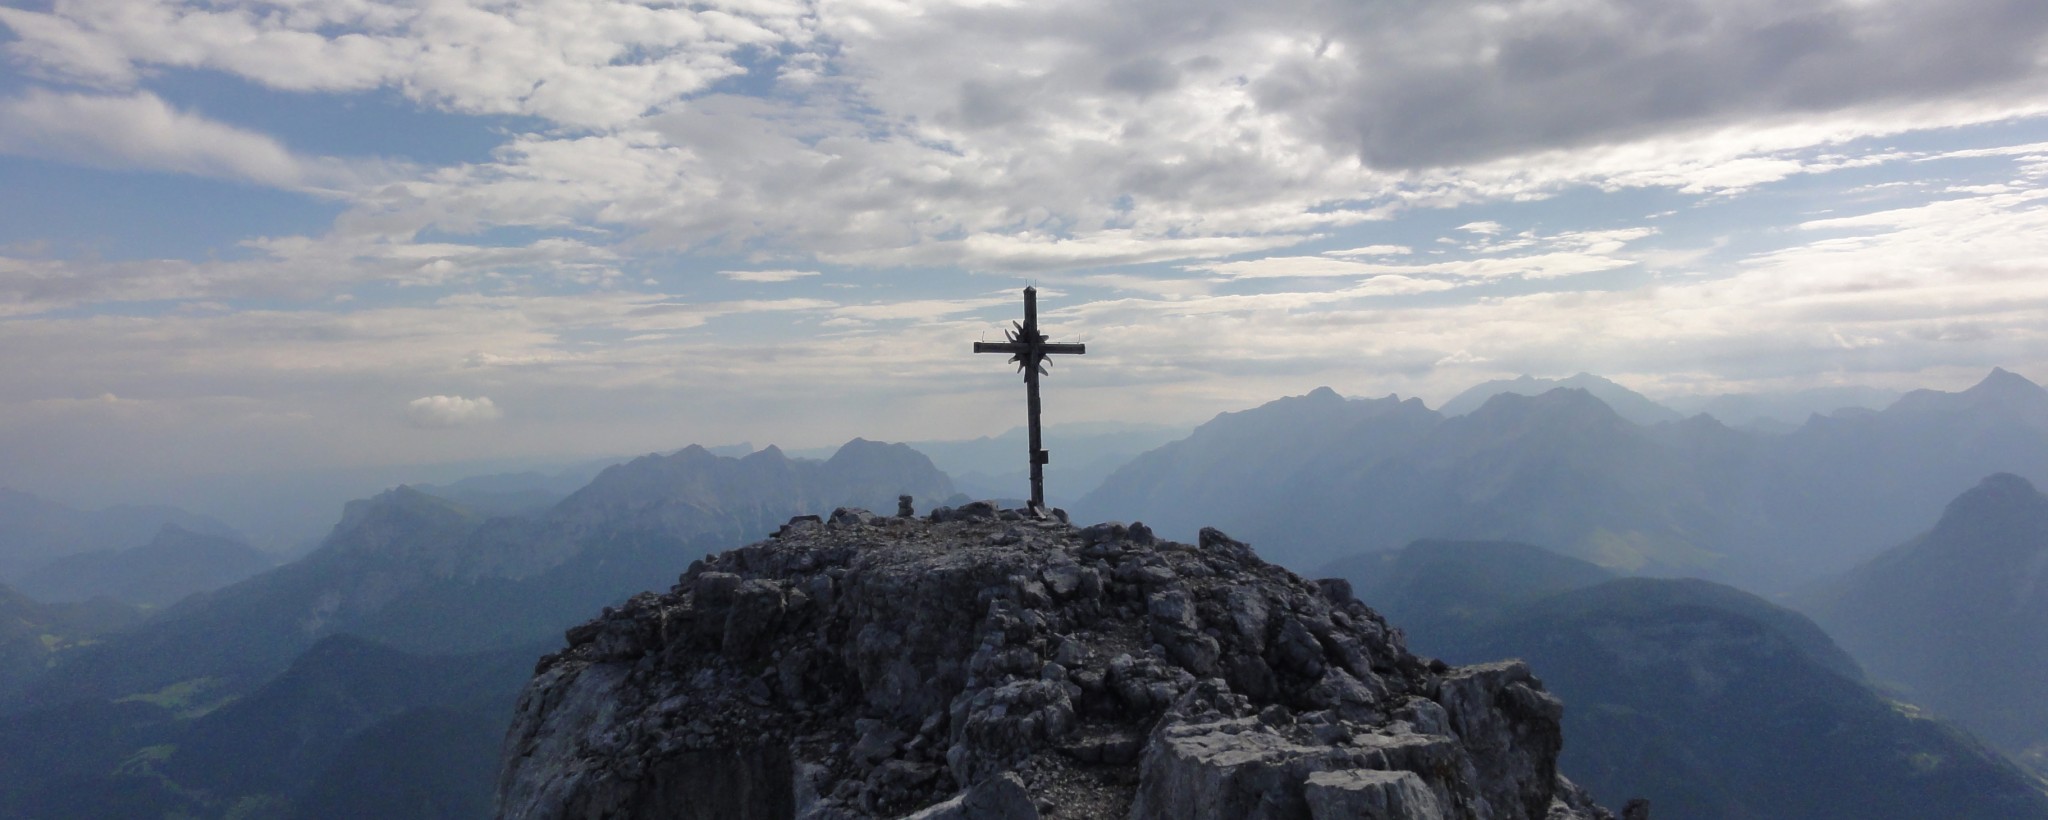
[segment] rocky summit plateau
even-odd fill
[[[1305,581],[1211,528],[1194,545],[1157,539],[1143,524],[1088,526],[984,503],[885,518],[855,509],[794,519],[771,539],[696,561],[667,594],[643,593],[568,632],[567,648],[541,659],[506,738],[497,809],[508,818],[678,817],[683,818],[1472,818],[1611,818],[1557,771],[1562,705],[1520,661],[1453,667],[1409,653],[1399,632],[1337,581]]]

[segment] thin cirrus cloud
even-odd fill
[[[405,410],[406,417],[415,426],[426,428],[446,428],[495,421],[503,416],[496,404],[488,397],[480,396],[475,398],[453,395],[433,395],[417,398],[407,403]]]
[[[721,270],[718,275],[734,281],[754,283],[783,283],[821,275],[817,271],[782,269],[772,270]]]
[[[306,175],[300,160],[274,138],[178,110],[149,92],[118,95],[60,93],[33,88],[23,95],[0,101],[0,152],[108,168],[165,171],[244,180],[280,187],[296,185]]]

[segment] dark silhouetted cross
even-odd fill
[[[1008,353],[1024,375],[1028,399],[1028,434],[1030,454],[1031,504],[1032,509],[1044,509],[1043,468],[1049,461],[1049,453],[1041,447],[1041,405],[1039,391],[1039,377],[1048,374],[1045,368],[1048,356],[1052,354],[1085,354],[1085,344],[1049,343],[1037,327],[1036,290],[1032,286],[1024,289],[1025,317],[1021,325],[1013,322],[1014,331],[1007,333],[1009,341],[1000,343],[976,342],[973,349],[977,353]]]

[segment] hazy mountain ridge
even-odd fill
[[[1301,473],[1362,469],[1403,448],[1409,439],[1432,431],[1443,419],[1416,399],[1385,398],[1347,400],[1326,387],[1302,396],[1282,398],[1252,410],[1220,414],[1182,439],[1137,456],[1074,505],[1079,517],[1141,519],[1164,532],[1187,537],[1204,525],[1244,533],[1257,532],[1274,511],[1292,511],[1298,502],[1281,487]]]
[[[1560,763],[1599,799],[1646,796],[1660,817],[1807,818],[2048,817],[2048,795],[2043,783],[1960,731],[1900,708],[1868,687],[1857,664],[1812,621],[1747,593],[1705,581],[1615,578],[1594,565],[1523,544],[1437,541],[1350,559],[1336,566],[1364,599],[1402,628],[1414,650],[1464,664],[1511,656],[1525,659],[1564,701],[1567,744]]]
[[[77,698],[111,699],[155,691],[187,681],[207,679],[226,694],[247,691],[282,669],[315,641],[376,610],[452,561],[452,548],[480,523],[475,516],[448,502],[404,487],[367,500],[351,502],[326,542],[313,555],[221,589],[189,597],[135,629],[68,657],[30,690],[28,704],[45,706]]]
[[[1869,557],[1884,545],[1897,544],[1921,532],[1942,513],[1951,500],[1993,473],[2012,473],[2037,481],[2048,480],[2048,391],[2008,370],[1996,369],[1979,384],[1955,393],[1917,389],[1880,412],[1817,417],[1781,440],[1785,450],[1772,461],[1773,477],[1767,513],[1776,526],[1764,535],[1773,548],[1827,559],[1809,564],[1811,575],[1839,573]]]
[[[59,655],[93,643],[102,635],[132,627],[142,620],[142,614],[133,607],[110,600],[99,600],[80,603],[45,604],[0,584],[0,702],[14,697],[33,681],[41,677]]]
[[[94,510],[84,510],[0,486],[0,581],[15,582],[24,574],[56,559],[85,552],[126,549],[150,542],[166,523],[194,533],[242,540],[232,528],[216,519],[178,508],[161,505],[120,505]]]
[[[1895,543],[1917,531],[1951,498],[1991,471],[2048,477],[2048,391],[2000,369],[1978,385],[1959,394],[1917,390],[1884,411],[1811,418],[1800,430],[1780,435],[1733,429],[1705,416],[1646,427],[1629,422],[1588,392],[1563,387],[1532,398],[1503,391],[1469,414],[1448,418],[1415,404],[1398,412],[1373,412],[1391,399],[1347,401],[1326,389],[1216,418],[1186,438],[1139,457],[1074,506],[1080,516],[1139,519],[1175,535],[1212,523],[1261,543],[1293,546],[1275,560],[1310,567],[1359,550],[1392,549],[1422,538],[1525,540],[1628,572],[1704,575],[1763,589],[1782,589],[1849,567],[1883,543]]]
[[[694,445],[669,456],[646,456],[608,469],[539,519],[485,519],[454,503],[405,486],[349,504],[324,545],[304,559],[227,588],[188,599],[141,627],[58,667],[36,690],[35,703],[66,697],[119,697],[201,677],[222,678],[230,690],[262,681],[324,635],[363,627],[400,645],[429,650],[482,649],[475,645],[447,646],[436,634],[447,630],[430,619],[409,619],[386,608],[402,601],[430,607],[447,598],[465,603],[442,611],[466,625],[506,618],[531,630],[496,636],[519,644],[547,634],[594,605],[643,589],[664,587],[682,565],[709,551],[764,536],[792,515],[814,514],[850,504],[893,508],[898,493],[940,498],[952,490],[944,475],[908,447],[855,440],[826,462],[785,459],[774,447],[739,459],[717,457]],[[595,576],[557,573],[544,584],[521,583],[566,566]],[[535,601],[555,601],[559,607],[533,607]]]
[[[44,601],[76,602],[102,596],[132,604],[158,606],[171,604],[191,594],[220,588],[278,565],[275,556],[231,538],[190,532],[174,524],[166,524],[149,543],[126,549],[85,552],[59,558],[22,576],[19,586]]]
[[[1641,794],[1670,816],[1735,816],[1755,818],[2048,818],[2048,795],[2040,781],[1960,731],[1902,710],[1849,674],[1855,664],[1807,619],[1739,591],[1701,581],[1630,578],[1556,596],[1518,609],[1475,652],[1484,655],[1515,655],[1530,661],[1568,704],[1566,730],[1578,740],[1561,759],[1595,795]]]
[[[443,813],[385,812],[374,816],[480,817],[489,814],[489,772],[511,703],[543,645],[479,655],[427,657],[406,654],[348,635],[325,638],[295,660],[289,669],[242,699],[218,705],[189,720],[175,720],[161,701],[98,705],[83,701],[69,707],[75,726],[44,724],[45,716],[65,715],[63,709],[17,717],[7,722],[21,737],[2,735],[9,750],[67,743],[69,732],[99,730],[115,743],[71,744],[70,754],[51,759],[29,754],[0,761],[0,813],[9,816],[129,816],[173,813],[188,816],[279,817],[346,817],[365,797],[337,787],[367,767],[386,770],[368,787],[395,798],[415,786],[419,798],[446,803]],[[352,741],[368,735],[376,741],[370,749]]]
[[[1688,416],[1707,414],[1731,427],[1771,432],[1789,432],[1812,416],[1880,409],[1896,402],[1903,394],[1897,391],[1863,386],[1839,386],[1776,392],[1728,393],[1709,395],[1666,397],[1660,403]]]
[[[1905,695],[2015,753],[2027,755],[2037,767],[2048,760],[2048,704],[2041,701],[2042,683],[2048,680],[2048,498],[2019,476],[1999,473],[1954,499],[1932,529],[1866,562],[1812,597],[1807,606],[1880,680],[1902,687]]]
[[[1349,579],[1358,597],[1389,616],[1419,650],[1456,659],[1471,634],[1505,616],[1512,609],[1556,594],[1597,585],[1616,578],[1615,573],[1594,564],[1526,544],[1491,541],[1457,541],[1433,539],[1414,542],[1402,549],[1362,553],[1327,564],[1317,575]]]
[[[369,735],[445,750],[495,749],[512,692],[564,627],[639,590],[666,589],[693,558],[764,536],[790,517],[855,504],[893,510],[899,493],[933,499],[951,493],[950,483],[922,455],[900,445],[854,440],[825,462],[786,459],[773,447],[742,459],[720,458],[698,447],[617,465],[537,518],[484,518],[453,502],[405,486],[350,504],[321,547],[302,559],[225,588],[193,596],[133,629],[71,654],[35,682],[6,718],[21,745],[0,745],[24,770],[0,771],[0,783],[24,782],[23,791],[0,791],[0,809],[16,805],[29,815],[127,814],[187,810],[206,816],[341,816],[374,805],[382,817],[455,810],[460,817],[488,804],[490,762],[454,761],[461,773],[406,761],[407,750],[370,743]],[[72,723],[107,740],[47,766],[18,751],[61,739]],[[367,778],[398,789],[377,802],[348,785]],[[432,654],[409,654],[349,633]],[[460,684],[492,670],[489,685]]]
[[[1675,491],[1665,449],[1650,435],[1583,390],[1561,388],[1535,397],[1501,392],[1473,413],[1447,419],[1412,399],[1345,400],[1326,389],[1218,418],[1189,437],[1135,460],[1076,506],[1082,517],[1119,515],[1144,521],[1172,535],[1211,522],[1265,543],[1289,545],[1273,558],[1289,565],[1312,566],[1361,550],[1393,548],[1419,538],[1514,539],[1569,545],[1589,557],[1606,553],[1610,563],[1694,568],[1713,559],[1687,538],[1712,523],[1705,496]]]
[[[1510,379],[1490,381],[1469,388],[1445,402],[1438,410],[1445,417],[1456,417],[1476,411],[1495,396],[1503,393],[1527,396],[1537,396],[1559,388],[1584,390],[1605,403],[1619,415],[1635,424],[1647,426],[1669,421],[1676,421],[1683,417],[1679,412],[1656,402],[1643,395],[1605,378],[1582,372],[1563,379],[1541,378],[1525,375]]]
[[[1100,484],[1106,477],[1138,455],[1186,435],[1187,428],[1153,424],[1053,423],[1045,425],[1044,440],[1053,457],[1044,470],[1049,504],[1064,505]],[[966,440],[905,442],[906,446],[924,454],[954,481],[957,490],[975,499],[1008,498],[1024,494],[1028,485],[1026,429],[1017,426],[999,435]],[[807,450],[796,455],[810,456]]]

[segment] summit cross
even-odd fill
[[[1024,375],[1028,400],[1028,442],[1030,453],[1031,509],[1044,510],[1043,468],[1049,461],[1049,453],[1042,448],[1039,379],[1041,375],[1049,375],[1046,366],[1050,354],[1085,354],[1085,345],[1074,343],[1048,343],[1037,326],[1036,289],[1028,286],[1024,291],[1025,318],[1021,324],[1013,322],[1014,331],[1006,331],[1008,342],[975,342],[973,349],[975,353],[1008,353]]]

